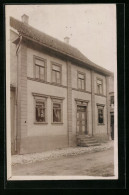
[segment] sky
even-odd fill
[[[116,8],[115,4],[59,4],[54,5],[50,4],[48,5],[44,4],[40,5],[39,4],[35,5],[6,5],[6,17],[12,16],[20,21],[22,15],[25,14],[29,16],[29,24],[35,28],[48,34],[64,42],[64,37],[69,36],[70,40],[69,44],[79,49],[85,56],[98,65],[103,67],[113,72],[116,68]]]

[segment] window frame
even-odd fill
[[[32,94],[34,98],[34,124],[48,124],[47,111],[47,100],[48,96],[42,94],[32,93]],[[36,119],[36,101],[40,101],[45,104],[45,121],[41,122],[40,120],[39,123]]]
[[[51,124],[63,124],[63,102],[64,98],[57,97],[51,96]],[[61,106],[61,122],[53,122],[53,107],[54,103],[62,105]]]
[[[98,95],[103,95],[103,79],[97,77],[96,80],[96,91]],[[98,80],[102,82],[102,93],[98,92],[98,83],[97,82]]]
[[[47,60],[38,56],[35,56],[34,54],[33,58],[34,70],[34,77],[36,80],[43,81],[47,81]],[[42,79],[41,80],[40,75],[39,73],[39,78],[36,78],[36,66],[40,67],[44,67],[44,79]],[[36,65],[36,59],[41,61],[44,62],[44,66],[40,65]]]
[[[97,104],[97,121],[98,125],[105,125],[104,120],[105,122],[104,113],[104,109],[105,105],[103,104]],[[99,120],[99,110],[100,108],[103,112],[103,123],[100,123]]]
[[[62,85],[62,64],[61,64],[51,61],[51,83],[56,85],[60,85],[58,86]],[[59,67],[60,69],[60,71],[58,71],[54,70],[56,72],[60,72],[60,83],[54,82],[53,80],[53,65]]]
[[[86,89],[86,74],[80,71],[77,71],[77,86],[78,90],[85,91]],[[80,74],[84,76],[84,88],[85,89],[79,88],[79,79],[82,80],[83,80],[83,79],[80,79],[79,77],[79,73]]]

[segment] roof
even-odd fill
[[[52,49],[53,50],[66,55],[67,56],[72,58],[76,60],[78,60],[86,64],[87,65],[89,65],[91,69],[95,69],[98,71],[103,73],[107,75],[112,75],[113,73],[99,66],[91,61],[76,48],[57,39],[50,36],[45,33],[38,30],[34,28],[28,24],[24,24],[24,23],[12,17],[10,17],[10,26],[19,32],[22,36],[37,42],[46,47],[48,47]]]

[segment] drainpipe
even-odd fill
[[[17,80],[16,95],[16,107],[17,105],[16,114],[17,112],[16,118],[17,118],[16,122],[16,126],[17,128],[16,127],[15,138],[15,151],[17,151],[18,146],[17,145],[18,131],[18,85],[19,73],[18,66],[19,68],[18,63],[18,56],[21,43],[22,39],[22,35],[19,35],[19,42],[16,49],[17,63]]]

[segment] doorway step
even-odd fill
[[[78,135],[77,138],[77,146],[86,147],[94,146],[98,146],[101,145],[93,136],[85,135]]]

